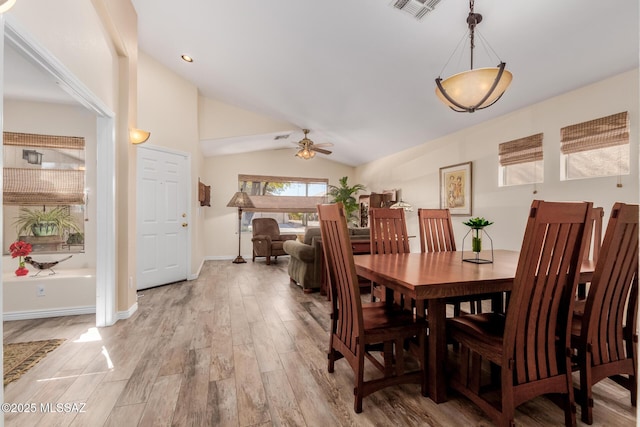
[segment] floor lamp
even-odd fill
[[[248,208],[253,208],[254,206],[248,194],[243,191],[237,191],[234,195],[230,201],[228,202],[227,207],[234,207],[238,208],[238,255],[232,262],[237,264],[242,263],[247,263],[241,255],[241,230],[242,210]]]

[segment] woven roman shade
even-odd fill
[[[3,194],[4,204],[11,205],[57,205],[84,204],[84,170],[70,170],[23,168],[3,168],[4,189]]]
[[[543,151],[542,147],[543,139],[543,133],[533,135],[499,144],[499,162],[501,166],[506,166],[543,160]]]
[[[314,213],[318,210],[316,205],[326,203],[326,197],[311,197],[289,196],[262,196],[252,195],[254,196],[249,196],[254,205],[254,208],[245,208],[244,211],[265,212],[270,212],[305,213]]]
[[[248,194],[254,206],[253,208],[244,208],[243,211],[258,212],[289,213],[316,213],[318,204],[326,203],[326,196],[293,196],[269,195],[254,195]],[[317,184],[328,184],[328,179],[322,178],[293,177],[240,174],[238,177],[239,182],[244,189],[245,183],[260,183],[260,193],[267,183],[294,183]]]
[[[628,112],[622,112],[616,114],[577,124],[565,127],[561,129],[561,153],[568,154],[621,145],[629,144],[629,125]]]
[[[56,169],[3,167],[3,200],[6,205],[60,205],[85,204],[85,171],[73,169]],[[84,138],[80,137],[46,135],[12,132],[3,132],[3,145],[8,146],[66,150],[84,150],[85,146]]]
[[[3,144],[11,146],[22,146],[47,148],[76,149],[83,150],[85,146],[84,138],[80,137],[58,136],[11,132],[3,132]]]

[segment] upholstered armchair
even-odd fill
[[[256,218],[252,220],[253,239],[252,237],[253,247],[253,253],[252,262],[257,257],[266,257],[266,264],[270,266],[271,256],[277,260],[278,256],[287,254],[283,249],[283,243],[288,240],[296,240],[296,235],[284,235],[280,234],[279,226],[276,220],[272,218]]]

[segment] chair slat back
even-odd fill
[[[631,322],[630,326],[635,330],[635,319],[637,311],[637,286],[638,270],[638,232],[639,210],[638,205],[616,203],[613,207],[607,227],[600,257],[597,262],[586,303],[581,331],[591,345],[594,366],[613,362],[630,357],[625,351],[626,347],[623,331],[625,324]],[[629,317],[625,318],[625,309],[629,311]],[[626,308],[628,300],[631,306]],[[629,295],[632,291],[636,295]]]
[[[586,260],[591,259],[596,262],[597,262],[601,248],[602,242],[603,219],[604,215],[604,211],[603,207],[594,207],[592,210],[592,231],[590,245],[584,253],[584,259]]]
[[[406,253],[410,252],[405,214],[404,209],[378,208],[371,208],[369,214],[371,250],[371,254],[385,254]]]
[[[332,331],[355,355],[358,338],[363,330],[362,303],[360,297],[360,293],[350,241],[344,209],[341,203],[318,205],[318,210],[326,268],[329,274],[329,278],[332,306]]]
[[[531,207],[515,277],[512,295],[507,311],[503,355],[505,366],[514,366],[514,384],[522,384],[558,375],[566,371],[566,355],[569,347],[570,331],[569,315],[573,310],[573,303],[583,252],[588,243],[589,222],[592,208],[591,202],[576,203],[546,202],[534,200]]]
[[[420,235],[421,252],[429,252],[456,251],[455,239],[453,231],[451,216],[449,209],[421,209],[418,209],[418,215]]]

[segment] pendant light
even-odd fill
[[[466,20],[469,29],[470,45],[470,70],[456,74],[443,80],[441,77],[436,78],[436,94],[442,102],[456,112],[471,112],[491,106],[501,97],[512,81],[512,73],[505,69],[506,64],[501,61],[497,67],[479,68],[474,70],[475,27],[482,21],[482,15],[474,13],[474,0],[470,0],[470,12]]]

